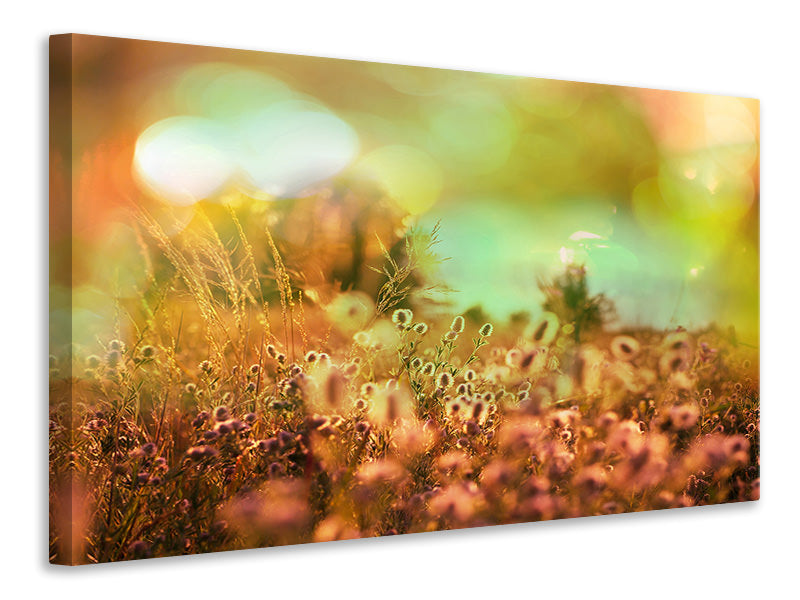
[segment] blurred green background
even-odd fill
[[[439,254],[448,258],[436,275],[455,291],[445,297],[457,312],[478,305],[497,321],[521,310],[536,312],[542,299],[536,282],[573,262],[587,265],[592,292],[606,294],[617,304],[618,326],[699,327],[712,323],[735,327],[741,340],[758,344],[759,260],[759,102],[747,99],[106,38],[75,35],[72,56],[73,140],[52,150],[51,185],[74,198],[71,216],[51,214],[51,304],[55,320],[71,320],[77,341],[90,343],[114,321],[112,297],[140,294],[145,278],[129,207],[138,204],[154,210],[169,206],[179,222],[189,222],[196,208],[248,197],[263,203],[264,211],[286,216],[288,205],[304,211],[322,202],[329,208],[312,218],[334,220],[344,248],[359,227],[387,228],[397,234],[414,223],[429,228],[441,222]],[[347,206],[347,191],[367,190],[380,201],[368,220]],[[321,274],[317,281],[338,279],[336,270]]]

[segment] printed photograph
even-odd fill
[[[49,397],[49,561],[56,564],[78,565],[750,501],[759,499],[759,102],[755,99],[70,34],[50,38]]]

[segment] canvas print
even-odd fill
[[[759,488],[759,105],[752,99],[78,35],[58,35],[50,40],[50,157],[49,558],[52,563],[75,565],[757,500]]]

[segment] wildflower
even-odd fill
[[[505,356],[505,362],[507,366],[512,367],[519,366],[521,362],[522,358],[522,352],[518,349],[515,348],[508,351]]]
[[[368,382],[363,384],[361,388],[361,392],[364,396],[371,397],[378,391],[378,387],[372,382]]]
[[[116,339],[110,341],[107,348],[111,351],[124,352],[125,348],[125,344],[121,341]]]
[[[364,331],[359,331],[354,335],[354,339],[355,343],[361,346],[367,346],[370,341],[370,336],[368,332]]]
[[[470,419],[465,422],[463,428],[464,433],[469,436],[474,436],[480,433],[480,428],[475,421]]]
[[[537,350],[532,350],[534,351],[529,352],[522,356],[519,362],[519,367],[523,370],[527,370],[533,365],[534,361],[539,354]]]
[[[696,407],[688,404],[671,407],[669,415],[670,415],[670,421],[674,429],[679,431],[689,429],[695,425],[699,417],[699,413]]]
[[[213,368],[211,363],[209,360],[205,360],[198,364],[198,366],[200,371],[206,374],[210,374]]]
[[[458,339],[458,333],[451,330],[445,333],[442,339],[447,342],[452,342]]]
[[[423,322],[418,322],[420,323],[415,324],[413,328],[413,329],[416,333],[420,335],[424,335],[428,330],[428,326],[427,324]]]
[[[235,429],[233,425],[233,421],[229,420],[225,420],[227,421],[218,422],[214,429],[219,435],[223,436],[228,434],[234,432]]]
[[[150,442],[143,445],[141,449],[145,456],[154,456],[157,450],[156,444]]]
[[[258,364],[254,364],[250,366],[249,371],[252,375],[255,375],[259,373],[260,369],[260,365]]]
[[[270,357],[274,359],[277,358],[278,353],[274,345],[270,344],[269,344],[266,349],[267,349],[267,353]]]
[[[664,338],[662,345],[664,349],[675,351],[687,351],[691,350],[691,336],[680,327],[678,331],[671,333]]]
[[[460,414],[462,406],[462,402],[458,399],[457,399],[449,404],[449,411],[452,416],[457,416]]]
[[[224,406],[219,406],[215,409],[214,413],[214,417],[216,421],[227,421],[230,417],[230,412],[228,408]]]
[[[458,523],[466,523],[471,519],[477,510],[480,499],[479,494],[475,488],[466,484],[450,485],[432,498],[429,505],[431,513],[437,516],[446,518]]]
[[[760,500],[760,478],[753,481],[751,485],[750,500]]]
[[[357,528],[348,524],[339,516],[334,514],[320,522],[314,534],[314,542],[322,542],[351,539],[356,539],[362,536],[360,532]]]
[[[279,446],[277,438],[272,437],[272,438],[263,439],[259,441],[256,445],[258,449],[264,452],[273,452],[277,451]]]
[[[557,317],[554,313],[545,312],[532,333],[532,340],[538,344],[545,345],[550,344],[558,333],[559,327],[559,322]]]
[[[463,316],[459,315],[454,318],[452,322],[450,327],[450,331],[457,334],[463,332],[465,325],[465,321]]]
[[[476,378],[476,373],[473,369],[469,369],[465,372],[464,376],[465,380],[469,382],[474,381]]]
[[[394,311],[392,317],[392,321],[400,327],[404,327],[411,323],[413,318],[413,314],[411,310],[407,309],[398,309]]]
[[[480,328],[479,333],[480,336],[485,338],[491,336],[493,332],[493,327],[491,323],[486,323]]]
[[[108,366],[113,368],[117,366],[121,360],[122,356],[119,350],[110,350],[106,355],[105,359]]]
[[[197,390],[197,388],[196,384],[190,382],[185,385],[185,391],[190,394],[195,394]]]
[[[147,558],[151,556],[151,549],[150,545],[146,542],[141,540],[137,540],[130,544],[128,548],[129,554],[134,558],[138,559]]]
[[[333,369],[328,376],[325,385],[325,395],[329,406],[334,407],[338,407],[343,399],[345,382],[344,376],[336,369]]]
[[[618,360],[629,361],[634,359],[638,354],[640,350],[640,344],[636,339],[630,336],[622,335],[616,337],[611,341],[610,348],[612,353]]]
[[[607,473],[603,468],[597,465],[590,465],[581,470],[573,479],[573,483],[580,493],[588,498],[594,498],[603,490],[606,484]]]
[[[210,458],[215,456],[219,453],[216,449],[211,446],[205,445],[195,446],[188,449],[186,454],[191,460],[195,461],[199,461],[205,458]]]
[[[499,459],[495,459],[485,466],[481,475],[481,482],[485,488],[489,490],[493,493],[497,493],[512,483],[515,473],[511,465],[506,461]]]
[[[350,362],[345,365],[343,371],[346,376],[351,377],[356,374],[357,374],[359,370],[359,366],[357,362]]]
[[[668,375],[674,373],[685,371],[690,368],[690,359],[689,352],[684,349],[671,349],[663,354],[659,360],[659,369],[662,375]]]
[[[309,351],[305,356],[305,361],[310,364],[316,362],[318,357],[317,353],[313,351]]]
[[[89,355],[86,360],[87,365],[90,369],[94,369],[98,368],[101,364],[101,358],[96,355]]]
[[[435,366],[432,362],[428,362],[423,366],[422,370],[422,374],[427,376],[431,376],[434,374],[435,370]]]
[[[453,383],[453,379],[452,375],[448,372],[443,372],[438,375],[437,381],[437,386],[442,389],[446,389],[450,387]]]
[[[143,359],[148,359],[153,358],[156,352],[156,348],[151,345],[145,345],[140,349],[140,353]]]

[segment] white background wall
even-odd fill
[[[402,2],[195,1],[141,0],[123,2],[71,0],[4,4],[0,83],[0,159],[3,181],[0,191],[8,209],[2,230],[0,412],[3,416],[0,533],[3,597],[163,597],[209,598],[221,594],[282,597],[403,596],[493,597],[500,594],[564,598],[585,594],[641,598],[713,595],[780,597],[796,594],[798,473],[797,466],[798,388],[798,274],[800,113],[797,79],[797,21],[790,3],[766,2],[515,2],[500,0],[479,3],[406,0]],[[463,531],[72,569],[46,565],[46,423],[47,35],[64,31],[199,44],[754,97],[762,100],[762,284],[763,500],[758,503]]]

